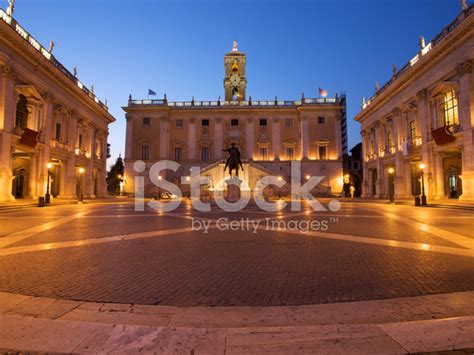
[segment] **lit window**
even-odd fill
[[[326,160],[327,158],[327,147],[325,146],[319,146],[318,149],[319,155],[319,159],[322,160]]]
[[[444,123],[446,126],[450,126],[457,125],[459,121],[458,120],[458,100],[454,91],[452,90],[448,92],[447,92],[444,99]]]
[[[201,161],[209,161],[210,159],[209,148],[207,147],[202,147],[201,150]]]
[[[177,119],[175,122],[175,126],[178,127],[183,127],[183,120],[181,119]]]
[[[27,124],[28,113],[27,106],[27,100],[25,96],[23,95],[19,95],[19,100],[16,107],[16,113],[15,126],[23,129],[26,128]]]
[[[289,118],[285,119],[285,127],[293,127],[293,120],[292,118]]]
[[[239,124],[239,120],[237,119],[231,119],[231,126],[238,126]]]
[[[143,125],[150,125],[151,120],[150,117],[143,117]]]
[[[261,147],[260,146],[259,151],[260,160],[268,160],[268,148],[266,147]]]
[[[294,160],[294,158],[295,148],[293,147],[286,147],[285,150],[286,156],[288,161],[289,160]]]
[[[326,124],[326,117],[319,117],[317,118],[318,124]]]
[[[182,149],[181,147],[178,147],[174,148],[174,160],[177,161],[181,161],[182,159]]]
[[[149,147],[147,146],[142,146],[141,157],[142,160],[149,160]]]

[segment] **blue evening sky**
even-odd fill
[[[113,160],[124,151],[125,133],[125,119],[121,106],[126,105],[129,93],[135,98],[146,98],[148,87],[157,92],[158,99],[166,92],[169,100],[214,100],[223,95],[223,55],[231,49],[234,35],[239,43],[239,50],[247,53],[247,94],[254,99],[299,99],[303,91],[306,97],[318,97],[318,87],[328,89],[331,97],[337,92],[346,92],[348,100],[349,148],[360,141],[360,128],[353,118],[360,108],[361,96],[370,97],[373,93],[376,80],[382,86],[392,73],[392,63],[400,68],[418,51],[418,35],[425,35],[427,43],[460,12],[459,0],[302,0],[288,1],[242,0],[236,1],[122,0],[16,0],[15,19],[47,48],[51,39],[55,41],[54,55],[70,70],[77,65],[79,79],[89,87],[92,83],[99,98],[108,100],[110,110],[117,120],[110,128],[110,140]],[[1,7],[6,8],[6,0],[0,0]]]

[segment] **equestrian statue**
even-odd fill
[[[238,178],[239,169],[239,165],[243,172],[244,171],[243,166],[241,160],[241,154],[239,150],[235,145],[235,143],[231,143],[231,147],[227,149],[222,149],[229,154],[229,156],[226,161],[226,163],[224,169],[224,173],[229,167],[229,173],[232,178],[232,171],[235,170],[235,174]]]

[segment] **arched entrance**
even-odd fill
[[[21,168],[14,171],[12,185],[12,195],[17,199],[24,198],[26,195],[26,191],[28,183],[27,184],[28,178],[28,173],[25,168]]]

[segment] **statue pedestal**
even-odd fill
[[[237,177],[234,177],[230,178],[225,180],[225,181],[227,189],[225,190],[227,191],[226,196],[226,200],[229,202],[235,202],[239,200],[241,195],[240,187],[242,183],[241,179]]]

